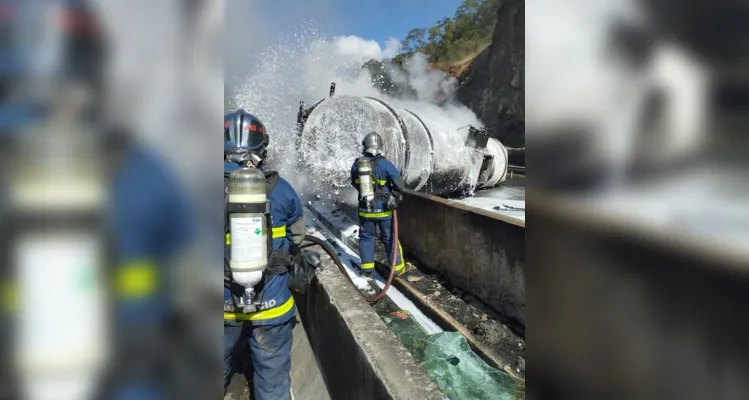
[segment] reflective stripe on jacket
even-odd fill
[[[387,193],[391,190],[391,184],[399,177],[399,173],[397,169],[390,161],[382,156],[374,168],[374,172],[377,179],[377,183],[381,186],[381,190]],[[361,218],[374,219],[384,219],[392,217],[392,211],[386,210],[383,201],[377,200],[374,205],[374,210],[367,210],[363,208],[359,208],[358,213]],[[352,185],[358,189],[359,179],[357,162],[355,161],[352,166],[351,171],[351,177]],[[375,158],[367,155],[361,158],[371,159]]]

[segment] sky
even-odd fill
[[[312,20],[316,21],[316,27],[322,32],[331,36],[354,35],[371,40],[375,40],[384,48],[388,38],[402,39],[411,29],[421,27],[431,27],[440,19],[452,16],[462,0],[283,0],[229,0],[228,13],[238,12],[243,13],[235,6],[236,2],[247,2],[252,9],[249,13],[263,21],[266,30],[292,32],[306,22]],[[273,39],[265,34],[264,41]]]
[[[296,34],[304,35],[312,28],[320,35],[330,38],[342,36],[355,36],[378,42],[382,49],[388,48],[388,39],[393,38],[399,41],[413,28],[428,28],[444,17],[452,17],[462,0],[226,0],[224,23],[224,69],[226,86],[234,86],[246,73],[248,66],[261,64],[257,58],[263,49]]]
[[[356,35],[366,39],[372,39],[378,41],[382,47],[390,36],[401,40],[413,28],[423,27],[427,28],[432,26],[440,19],[452,16],[462,1],[458,0],[356,0],[343,1],[339,12],[346,18],[337,30],[342,34]]]

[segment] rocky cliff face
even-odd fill
[[[525,4],[524,0],[505,0],[498,11],[498,19],[494,32],[491,45],[476,57],[471,65],[459,79],[462,83],[457,94],[459,99],[474,111],[489,129],[489,134],[510,147],[523,147],[525,143],[524,110],[524,89],[525,83],[524,60],[524,36]]]

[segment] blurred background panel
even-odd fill
[[[695,398],[740,399],[749,397],[749,350],[746,339],[749,330],[743,316],[749,299],[749,210],[746,206],[749,189],[746,179],[749,119],[749,3],[740,1],[599,0],[550,1],[528,0],[526,43],[526,117],[528,185],[527,248],[529,322],[528,353],[529,398]]]
[[[2,310],[0,328],[0,399],[123,398],[210,398],[220,391],[221,322],[211,311],[222,301],[218,262],[222,248],[220,168],[219,146],[213,135],[214,117],[221,115],[223,88],[222,1],[205,1],[1,0],[0,5],[0,289]]]

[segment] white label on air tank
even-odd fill
[[[362,175],[364,176],[360,176],[360,191],[362,195],[366,196],[372,194],[372,190],[371,177],[368,175]]]
[[[102,272],[104,265],[102,246],[97,234],[62,233],[35,234],[21,237],[15,249],[15,267],[18,268],[20,300],[24,310],[17,326],[18,341],[15,345],[21,368],[41,372],[46,369],[58,368],[64,370],[81,367],[88,367],[95,371],[100,368],[106,353],[107,336],[106,313],[107,290]],[[39,327],[53,327],[54,335],[48,330]]]
[[[266,234],[263,233],[264,217],[252,217],[248,218],[232,217],[230,221],[231,243],[231,260],[237,262],[251,262],[261,260],[267,258],[267,243]]]

